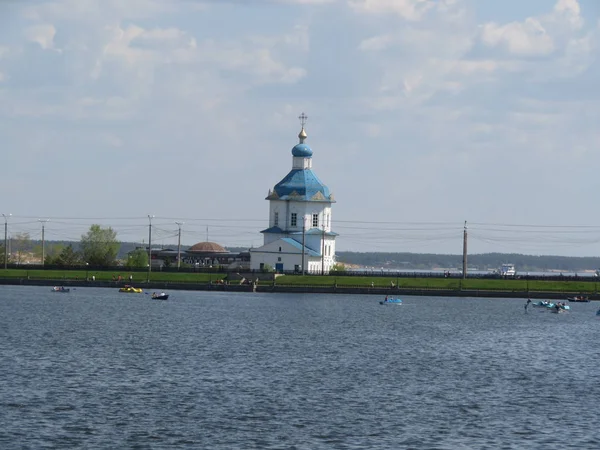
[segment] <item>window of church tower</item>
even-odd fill
[[[279,214],[280,213],[276,212],[274,214],[274,226],[278,226],[279,218]]]
[[[297,213],[291,213],[291,225],[292,227],[296,227],[297,225]]]
[[[318,227],[318,221],[319,217],[318,214],[313,214],[312,217],[312,226],[314,227]]]

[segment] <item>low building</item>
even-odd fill
[[[181,251],[181,263],[197,268],[224,268],[228,270],[246,270],[250,268],[250,252],[244,252],[235,253],[227,250],[219,244],[212,242],[201,242]],[[171,248],[152,248],[152,268],[161,268],[167,266],[177,266],[178,250]],[[136,250],[141,249],[148,253],[148,247],[137,247]]]
[[[234,253],[230,252],[220,245],[213,242],[200,242],[187,249],[182,255],[182,262],[197,267],[209,268],[222,267],[230,270],[234,269],[239,270],[247,270],[250,266],[250,253],[246,252]]]

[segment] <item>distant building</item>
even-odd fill
[[[219,244],[212,242],[200,242],[185,250],[181,250],[181,257],[182,263],[199,268],[216,268],[220,267],[228,269],[247,270],[250,266],[250,252],[231,253]],[[152,267],[160,268],[166,265],[177,266],[177,261],[178,253],[177,249],[167,248],[152,248]],[[149,247],[137,247],[143,249],[147,252]]]
[[[305,142],[307,136],[304,126],[307,117],[303,114],[300,116],[302,128],[298,136],[301,142],[292,148],[292,169],[268,194],[266,198],[269,202],[269,227],[261,232],[264,236],[264,244],[260,247],[250,249],[251,269],[262,270],[268,265],[278,272],[289,271],[315,273],[328,273],[335,263],[335,239],[338,234],[332,231],[331,220],[331,207],[335,200],[328,187],[321,182],[312,169],[312,150]]]
[[[225,267],[229,269],[248,269],[250,265],[250,255],[248,252],[234,253],[229,252],[225,248],[218,244],[213,242],[200,242],[187,249],[182,255],[182,261],[193,266],[206,267]]]

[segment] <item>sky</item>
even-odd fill
[[[469,253],[489,252],[591,256],[600,255],[600,208],[596,208],[600,160],[600,97],[599,80],[600,4],[597,0],[177,0],[0,0],[0,214],[6,214],[8,234],[26,233],[39,240],[44,218],[45,240],[78,240],[93,222],[113,227],[122,241],[147,241],[151,214],[154,244],[171,246],[177,243],[178,223],[183,221],[181,239],[186,246],[209,239],[225,246],[259,247],[268,221],[268,191],[292,169],[291,148],[298,142],[299,114],[307,113],[307,143],[313,148],[313,170],[336,196],[331,219],[339,251],[377,251],[461,254],[464,222],[468,221]]]

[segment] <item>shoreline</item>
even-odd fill
[[[534,291],[461,289],[437,289],[417,288],[411,289],[401,288],[355,287],[333,286],[307,286],[267,284],[259,284],[255,288],[251,285],[200,283],[187,283],[157,282],[149,282],[135,283],[135,286],[146,290],[176,290],[199,291],[232,292],[283,293],[317,294],[397,296],[431,296],[454,297],[505,298],[541,299],[564,300],[568,297],[578,295],[579,292]],[[127,282],[96,281],[74,280],[42,280],[20,279],[0,279],[0,285],[15,286],[62,286],[71,288],[82,287],[90,287],[112,289],[118,289],[130,283]],[[600,300],[600,293],[586,295],[591,301]]]

